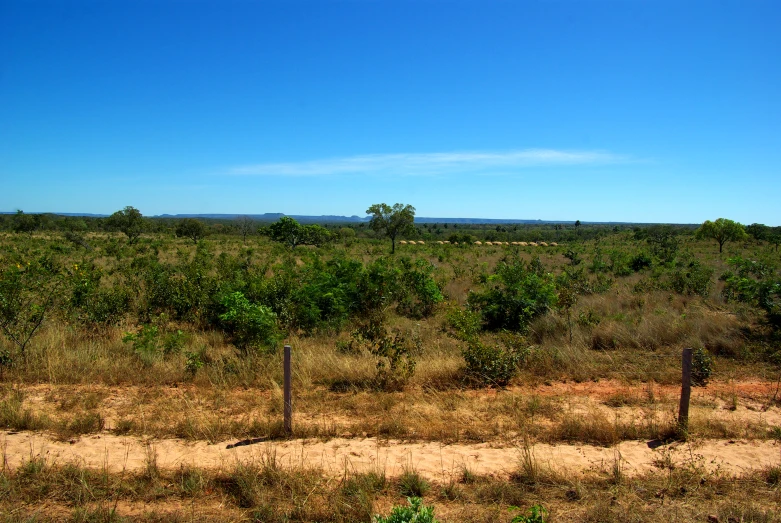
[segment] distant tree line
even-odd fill
[[[0,214],[0,231],[33,234],[37,232],[63,232],[68,239],[77,243],[84,242],[83,234],[95,232],[122,232],[132,244],[144,233],[169,234],[190,239],[194,242],[209,236],[241,236],[244,242],[249,238],[262,235],[289,245],[323,245],[331,241],[350,241],[357,238],[391,239],[392,250],[399,239],[472,243],[476,241],[540,241],[573,242],[593,240],[613,234],[628,234],[639,240],[647,240],[657,252],[670,251],[680,238],[694,235],[715,240],[721,246],[730,241],[749,240],[769,243],[777,247],[781,241],[781,228],[756,223],[746,226],[722,218],[702,225],[616,224],[550,223],[434,223],[414,223],[414,207],[396,204],[399,208],[377,203],[367,210],[372,220],[364,222],[324,222],[320,224],[300,224],[292,218],[284,217],[276,222],[261,221],[248,216],[240,216],[234,219],[206,218],[145,217],[136,207],[128,206],[107,217],[81,216],[66,216],[49,213],[28,214],[20,210],[12,214]]]

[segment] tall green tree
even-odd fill
[[[409,233],[414,231],[414,224],[415,208],[410,205],[405,205],[397,202],[392,208],[384,203],[373,205],[366,210],[366,214],[371,215],[370,227],[375,231],[383,233],[386,237],[390,238],[392,243],[392,253],[395,253],[395,241],[398,235]]]
[[[178,223],[175,231],[176,237],[182,237],[191,239],[195,244],[206,235],[206,228],[201,221],[193,218],[185,218]]]
[[[30,235],[34,232],[38,225],[34,215],[26,214],[21,210],[17,210],[16,216],[14,214],[13,225],[12,225],[14,232],[21,233],[26,233]]]
[[[322,226],[314,224],[304,226],[292,218],[285,216],[281,219],[268,227],[269,235],[273,241],[285,244],[291,248],[295,248],[298,245],[308,245],[321,246],[331,240],[331,233]]]
[[[123,209],[112,214],[107,221],[110,228],[123,232],[128,238],[130,244],[135,243],[142,233],[144,223],[142,214],[139,210],[131,206],[128,206]]]
[[[715,239],[719,245],[719,253],[721,253],[725,243],[729,241],[738,241],[747,238],[747,234],[743,225],[737,222],[724,218],[720,218],[712,222],[707,219],[697,230],[695,235],[699,238]]]

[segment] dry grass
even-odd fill
[[[6,521],[25,521],[32,517],[37,521],[215,521],[368,522],[374,513],[388,513],[392,504],[401,504],[407,492],[422,492],[442,523],[472,521],[509,521],[516,513],[506,508],[540,505],[548,509],[551,522],[698,521],[711,514],[721,521],[781,522],[779,479],[777,467],[737,478],[705,470],[696,456],[689,462],[636,477],[623,476],[620,455],[616,455],[611,467],[585,475],[564,476],[540,468],[531,455],[521,460],[517,474],[511,480],[465,473],[458,481],[439,483],[421,477],[387,480],[382,473],[354,474],[347,471],[340,479],[328,479],[317,470],[303,467],[281,468],[273,454],[265,454],[255,461],[236,464],[218,472],[184,467],[169,471],[156,470],[152,456],[146,470],[135,473],[114,473],[85,469],[73,464],[51,464],[34,457],[15,470],[4,469],[0,474],[0,509],[6,513]],[[430,485],[429,490],[419,488],[422,482]],[[35,508],[46,505],[46,514]]]

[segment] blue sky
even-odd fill
[[[293,1],[0,1],[0,211],[110,213],[131,204],[145,215],[168,213],[261,213],[362,215],[373,202],[413,204],[419,216],[694,223],[725,217],[748,223],[781,224],[781,1],[548,0],[527,2],[419,0]]]

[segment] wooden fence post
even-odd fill
[[[284,349],[284,430],[286,435],[288,436],[292,435],[292,410],[291,359],[291,349],[290,345],[285,345]]]
[[[680,429],[685,433],[688,429],[690,396],[691,392],[691,380],[692,364],[693,348],[684,348],[682,355],[682,384],[679,408],[678,424]]]

